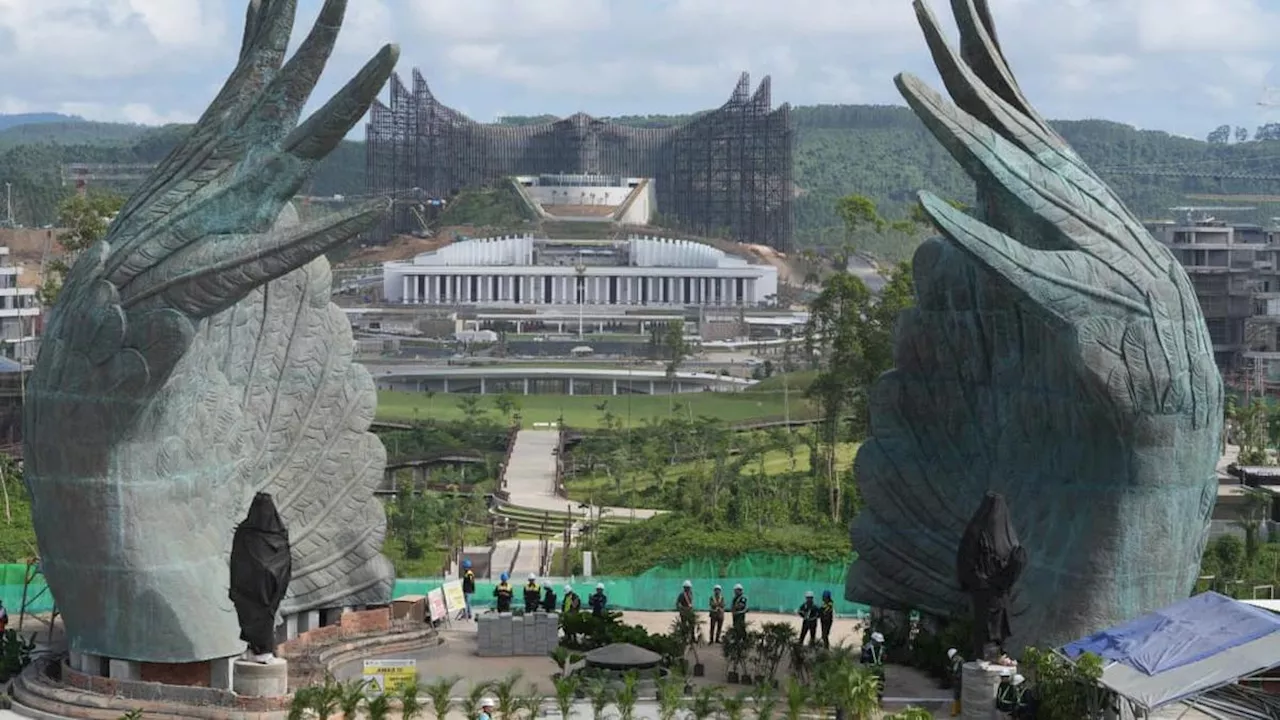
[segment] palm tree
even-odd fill
[[[721,709],[725,720],[743,720],[747,698],[746,691],[741,691],[730,697],[724,698],[721,702]]]
[[[508,720],[515,709],[515,689],[523,675],[522,671],[517,670],[510,673],[502,680],[495,683],[493,687],[497,708],[498,720]]]
[[[368,720],[387,720],[390,712],[390,697],[385,694],[380,693],[369,698],[365,708]]]
[[[619,715],[619,720],[633,720],[638,697],[638,689],[639,675],[634,671],[629,671],[624,674],[622,687],[617,692],[615,702]]]
[[[453,707],[453,690],[460,680],[460,676],[449,676],[439,678],[427,684],[424,689],[425,693],[429,700],[434,714],[438,720],[444,720]]]
[[[755,689],[755,710],[756,720],[772,720],[779,701],[778,693],[772,681],[759,683]]]
[[[879,709],[880,681],[872,672],[852,663],[841,663],[824,674],[823,694],[827,704],[835,707],[838,717],[842,716],[848,720],[870,720]]]
[[[580,683],[578,677],[571,675],[563,675],[553,679],[555,690],[556,704],[561,716],[561,720],[570,720],[572,709]]]
[[[535,720],[541,709],[544,700],[543,695],[531,687],[530,691],[526,694],[518,698],[516,702],[517,711],[525,713],[522,720]]]
[[[685,681],[683,676],[677,673],[673,673],[665,677],[658,678],[656,682],[658,713],[659,720],[673,720],[681,708],[684,698],[684,689]]]
[[[811,696],[809,689],[794,677],[788,680],[785,697],[786,705],[785,720],[799,720],[807,707]]]
[[[484,698],[490,691],[493,687],[493,683],[486,681],[481,681],[472,686],[468,694],[468,706],[465,711],[469,715],[474,714],[479,708]]]
[[[367,679],[353,679],[341,685],[341,694],[338,702],[338,706],[342,713],[345,720],[356,720],[360,706],[365,699],[365,691],[369,683]]]
[[[317,690],[316,686],[308,686],[297,689],[294,693],[287,716],[287,720],[302,720],[312,708]]]
[[[397,697],[401,704],[402,712],[402,720],[413,720],[421,716],[424,706],[420,698],[421,688],[416,678],[412,681],[401,685]]]
[[[699,689],[688,706],[688,711],[694,720],[707,720],[719,711],[720,703],[720,697],[717,688],[704,687]]]
[[[590,699],[592,714],[592,720],[603,720],[605,711],[613,698],[613,693],[611,689],[602,679],[597,679],[592,681],[589,687]]]
[[[321,720],[326,720],[336,713],[343,695],[343,686],[331,675],[327,675],[322,686],[316,687],[311,707]]]

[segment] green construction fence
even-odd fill
[[[829,589],[836,601],[836,613],[845,616],[866,616],[867,606],[842,600],[847,562],[821,563],[807,558],[764,555],[745,555],[730,560],[702,559],[690,560],[677,567],[653,569],[639,576],[623,577],[548,577],[539,582],[550,582],[558,595],[563,596],[563,585],[570,584],[585,598],[599,582],[604,584],[610,607],[617,610],[654,611],[673,610],[676,597],[686,579],[692,582],[698,606],[705,606],[713,586],[719,584],[729,596],[735,584],[743,584],[751,609],[766,612],[794,612],[803,601],[805,592],[812,591],[818,598]],[[0,564],[0,599],[12,614],[22,609],[26,566],[21,564]],[[41,576],[36,574],[27,590],[26,612],[32,613],[49,612],[53,606],[53,598]],[[429,591],[442,586],[447,578],[403,578],[396,581],[393,596],[424,595]],[[476,606],[487,607],[493,604],[493,582],[478,581],[474,601]],[[513,584],[522,585],[525,578],[513,578]]]

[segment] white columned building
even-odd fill
[[[635,235],[624,240],[574,240],[536,239],[528,235],[463,240],[409,260],[384,263],[384,295],[386,302],[414,305],[506,307],[510,306],[673,307],[756,308],[774,305],[778,286],[777,269],[772,265],[751,262],[706,244],[689,240]]]

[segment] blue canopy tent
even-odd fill
[[[1087,652],[1100,656],[1105,664],[1100,683],[1148,712],[1201,694],[1280,664],[1280,615],[1210,592],[1194,596],[1171,606],[1071,643],[1059,650],[1072,661]]]

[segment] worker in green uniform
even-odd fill
[[[951,711],[951,716],[955,717],[959,716],[961,709],[961,692],[964,660],[963,656],[959,654],[957,648],[950,648],[947,652],[949,664],[949,670],[953,693],[953,701]]]
[[[807,637],[811,647],[816,645],[817,625],[819,614],[819,609],[814,599],[814,593],[806,590],[803,602],[798,611],[801,621],[801,629],[798,644],[803,645]]]
[[[715,585],[709,603],[709,623],[710,643],[721,643],[721,635],[723,630],[726,606],[725,599],[720,585]]]
[[[530,574],[523,590],[524,606],[524,610],[526,614],[531,614],[537,611],[539,607],[541,598],[541,590],[534,574]]]
[[[998,689],[997,695],[996,709],[1014,720],[1029,720],[1034,717],[1032,706],[1032,698],[1025,684],[1025,678],[1019,674],[1015,674],[1009,682],[1002,681]]]
[[[870,634],[870,642],[863,646],[861,654],[861,662],[871,666],[872,674],[879,680],[880,688],[880,697],[883,697],[885,674],[884,660],[885,650],[885,637],[877,631]]]
[[[731,607],[733,622],[733,627],[736,631],[745,632],[747,621],[746,617],[748,608],[748,604],[742,584],[736,584],[734,588],[734,594]]]
[[[563,602],[561,612],[565,614],[581,612],[582,606],[580,597],[573,589],[571,585],[565,585]]]
[[[594,593],[590,596],[588,600],[591,610],[593,616],[600,617],[605,617],[608,600],[603,583],[598,583]]]

